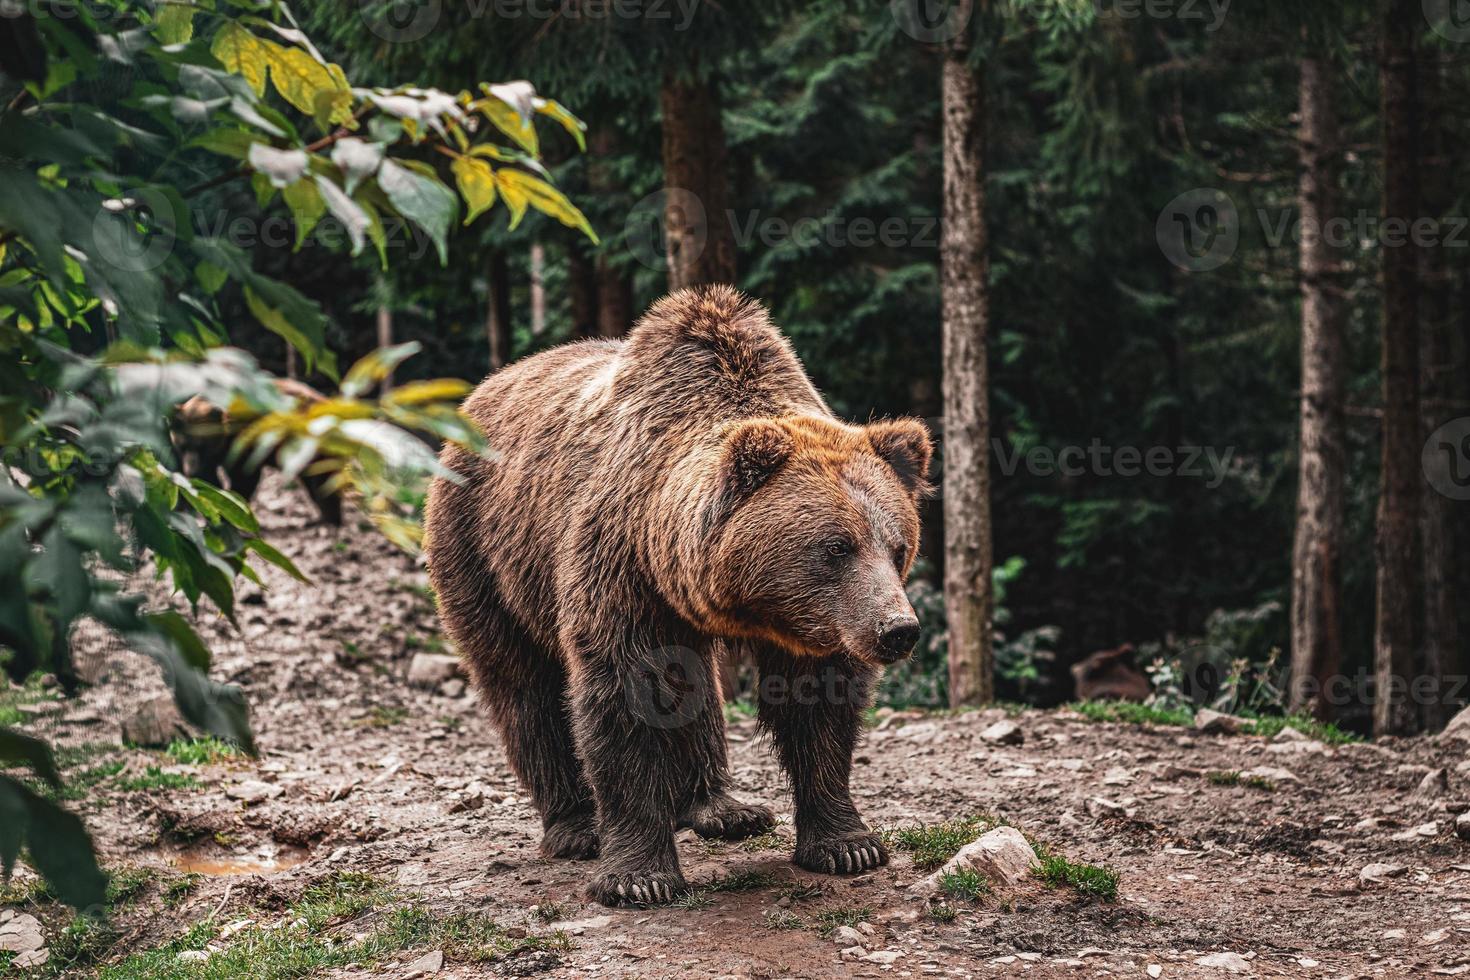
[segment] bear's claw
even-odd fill
[[[687,884],[679,872],[636,872],[632,873],[605,873],[594,878],[587,888],[588,898],[609,906],[645,906],[667,904],[673,901],[687,890]]]
[[[698,836],[706,839],[741,840],[767,832],[776,824],[773,812],[766,807],[754,804],[744,804],[730,796],[723,796],[694,807],[679,821],[679,825],[692,828]]]
[[[888,863],[889,857],[886,849],[878,835],[869,833],[845,838],[827,839],[798,845],[794,857],[795,863],[808,870],[831,874],[852,874],[872,869]]]
[[[595,815],[590,813],[580,813],[555,822],[544,831],[540,851],[545,857],[583,860],[597,858],[600,848],[595,823]]]

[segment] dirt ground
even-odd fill
[[[118,748],[118,722],[160,689],[131,659],[77,701],[32,707],[30,727],[124,765],[97,785],[100,801],[79,804],[109,867],[157,869],[158,879],[116,914],[123,934],[99,965],[160,945],[198,921],[220,925],[213,949],[228,948],[231,930],[271,924],[307,886],[344,872],[365,872],[442,916],[464,911],[491,917],[513,936],[566,936],[565,946],[473,963],[448,950],[438,976],[879,976],[1418,977],[1470,973],[1470,845],[1455,836],[1455,817],[1470,807],[1470,766],[1464,746],[1425,739],[1339,746],[1089,721],[1068,711],[1016,715],[1025,743],[997,746],[979,736],[1001,711],[941,716],[885,714],[861,747],[853,775],[854,795],[871,825],[898,827],[992,813],[1067,856],[1119,871],[1120,897],[1110,904],[1036,882],[955,907],[954,921],[940,922],[911,887],[926,875],[902,852],[888,866],[858,877],[823,877],[791,865],[790,799],[767,745],[747,718],[728,728],[738,793],[784,814],[775,839],[713,845],[681,833],[680,856],[691,884],[711,886],[681,908],[613,911],[583,900],[590,864],[539,858],[539,823],[472,695],[454,680],[424,690],[406,679],[415,653],[442,651],[422,568],[365,529],[314,526],[306,501],[268,481],[256,503],[268,536],[313,579],[306,587],[271,569],[265,591],[244,587],[237,630],[219,618],[200,624],[215,653],[215,676],[239,684],[249,696],[262,757],[183,764],[158,751]],[[391,952],[371,966],[331,967],[331,976],[406,976],[428,947]],[[152,765],[153,785],[174,773],[185,785],[124,788]],[[857,927],[861,943],[833,937],[836,922]],[[1261,779],[1208,776],[1263,769]],[[189,888],[165,888],[187,870]]]

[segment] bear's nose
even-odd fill
[[[886,663],[891,663],[909,655],[920,636],[920,627],[917,619],[910,616],[901,616],[885,622],[881,630],[878,643],[880,656]]]

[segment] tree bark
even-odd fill
[[[628,278],[612,266],[606,255],[598,256],[596,267],[598,304],[596,335],[606,338],[616,338],[625,335],[631,326],[634,315],[632,285]]]
[[[530,268],[530,323],[532,336],[539,336],[545,329],[546,300],[544,279],[545,259],[544,247],[538,242],[531,245],[529,262]]]
[[[593,258],[584,251],[581,242],[571,241],[567,246],[570,311],[574,336],[581,338],[591,337],[596,334],[598,318],[598,292],[597,272]]]
[[[1300,67],[1299,206],[1302,235],[1299,260],[1301,294],[1301,373],[1299,478],[1292,574],[1290,707],[1327,721],[1333,710],[1325,696],[1330,678],[1339,671],[1341,660],[1341,556],[1344,514],[1345,435],[1344,431],[1343,322],[1334,274],[1336,265],[1330,246],[1321,233],[1324,224],[1335,216],[1338,140],[1328,61],[1314,54],[1302,58]]]
[[[970,64],[968,39],[963,35],[946,48],[942,71],[943,161],[943,217],[941,249],[943,388],[945,423],[943,490],[946,540],[944,586],[948,631],[950,706],[981,704],[993,700],[992,549],[988,457],[989,435],[987,345],[988,318],[988,234],[985,220],[986,108],[984,75]]]
[[[1459,671],[1459,624],[1455,598],[1456,568],[1452,501],[1426,480],[1421,479],[1420,529],[1423,576],[1423,652],[1425,673],[1439,681]],[[1453,297],[1454,273],[1449,248],[1420,249],[1420,267],[1423,295],[1420,348],[1422,434],[1424,440],[1459,413],[1454,409],[1457,371],[1451,335],[1456,310]],[[1422,176],[1423,207],[1428,215],[1441,220],[1454,205],[1456,191],[1449,163],[1453,149],[1445,121],[1449,107],[1443,102],[1445,61],[1437,54],[1422,65],[1420,102],[1425,116]],[[1446,688],[1442,683],[1421,707],[1421,719],[1427,730],[1437,730],[1446,723],[1452,706],[1446,703]]]
[[[1381,365],[1383,416],[1381,436],[1381,475],[1375,546],[1377,569],[1376,602],[1374,732],[1379,735],[1412,733],[1418,714],[1406,692],[1415,670],[1416,585],[1421,569],[1417,544],[1421,441],[1419,409],[1418,251],[1407,234],[1399,242],[1382,246],[1383,306]],[[1383,128],[1385,233],[1391,221],[1412,224],[1419,214],[1417,87],[1414,47],[1422,11],[1415,0],[1382,0],[1380,71]]]
[[[686,73],[672,70],[665,75],[661,91],[662,151],[665,180],[665,242],[670,290],[706,283],[734,283],[736,272],[734,232],[728,216],[728,185],[727,158],[720,99],[714,81],[700,78],[693,64]]]
[[[512,334],[509,274],[507,255],[497,248],[490,255],[487,272],[487,301],[486,328],[489,352],[489,368],[492,373],[505,367],[512,358]]]
[[[385,305],[379,305],[376,312],[376,325],[377,345],[380,349],[393,345],[393,319],[391,310]],[[393,373],[390,369],[384,376],[380,385],[380,391],[385,393],[393,387]]]

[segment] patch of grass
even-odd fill
[[[882,834],[885,843],[894,848],[911,854],[916,867],[922,870],[932,870],[944,864],[962,848],[983,834],[999,825],[999,821],[988,815],[974,815],[935,824],[883,829]]]
[[[1291,715],[1289,716],[1264,716],[1251,718],[1243,730],[1245,733],[1270,738],[1274,737],[1287,727],[1295,728],[1310,738],[1329,744],[1347,744],[1361,741],[1360,737],[1353,733],[1344,731],[1331,722],[1324,723],[1305,715]]]
[[[442,914],[420,904],[397,904],[401,899],[370,874],[338,874],[308,888],[300,900],[289,905],[281,922],[248,927],[220,942],[215,923],[198,923],[162,947],[134,954],[98,973],[100,980],[293,980],[351,966],[378,971],[385,960],[413,949],[442,949],[449,960],[462,963],[488,963],[533,950],[563,951],[570,947],[565,934],[524,935],[522,930],[508,930],[487,916],[474,913]],[[180,961],[179,953],[203,949],[213,942],[224,946],[198,962]],[[366,937],[349,941],[335,930],[348,924]]]
[[[57,699],[57,693],[42,686],[42,674],[36,673],[28,677],[24,683],[17,687],[11,687],[8,682],[0,680],[0,726],[18,727],[31,718],[29,714],[21,710],[22,706]]]
[[[696,889],[687,892],[677,898],[671,903],[671,907],[687,911],[700,911],[712,907],[715,903],[704,890]]]
[[[929,906],[928,913],[930,919],[938,923],[946,924],[955,921],[959,914],[957,909],[947,904],[937,904]]]
[[[1071,887],[1084,896],[1093,897],[1108,902],[1116,901],[1120,876],[1116,871],[1099,866],[1073,862],[1063,856],[1054,854],[1041,844],[1032,843],[1040,864],[1032,873],[1045,884],[1051,888]]]
[[[1205,778],[1212,784],[1222,786],[1244,786],[1269,792],[1276,789],[1275,783],[1264,777],[1257,775],[1246,775],[1238,771],[1211,771],[1206,773]]]
[[[365,717],[354,720],[351,724],[356,727],[383,728],[391,727],[405,721],[409,716],[409,710],[399,707],[392,707],[374,706]]]
[[[745,892],[775,886],[778,882],[777,876],[772,872],[760,870],[733,871],[722,877],[713,879],[708,883],[702,886],[701,890],[714,893],[723,892]]]
[[[51,891],[45,880],[39,877],[26,878],[23,883],[13,878],[0,887],[0,907],[7,906],[19,907],[44,904],[55,900],[55,895]]]
[[[814,918],[819,934],[823,936],[829,936],[838,928],[843,926],[854,927],[872,917],[874,913],[872,906],[844,906],[819,912]]]
[[[438,723],[450,731],[455,732],[460,730],[463,725],[463,720],[461,717],[449,715],[440,715],[435,719]]]
[[[411,650],[419,649],[437,653],[444,653],[447,648],[444,638],[437,633],[423,636],[411,633],[404,637],[404,648]]]
[[[762,917],[766,927],[775,930],[792,930],[802,928],[804,923],[800,917],[786,909],[775,908],[765,911]]]
[[[985,878],[973,869],[965,868],[960,870],[943,874],[940,879],[940,887],[950,897],[965,901],[976,901],[991,892],[989,884]]]
[[[151,882],[157,877],[158,871],[152,868],[130,866],[116,869],[110,872],[106,892],[106,900],[109,907],[113,907],[130,902],[134,898]]]
[[[142,774],[133,776],[118,776],[113,783],[117,788],[126,791],[180,790],[198,788],[201,784],[191,775],[183,773],[170,773],[157,766],[147,766]]]
[[[1193,725],[1194,711],[1182,708],[1173,709],[1133,702],[1117,701],[1084,701],[1070,703],[1067,707],[1092,722],[1116,722],[1142,725],[1187,727]]]
[[[548,923],[565,919],[569,913],[568,907],[561,903],[543,903],[531,907],[530,914],[532,920],[541,923]]]
[[[821,897],[824,893],[822,885],[815,881],[798,879],[781,891],[782,895],[789,898],[794,902],[812,900]]]
[[[740,850],[752,853],[771,850],[785,850],[790,846],[788,841],[772,831],[746,838],[736,844]]]
[[[724,705],[725,722],[730,723],[757,718],[758,709],[754,702],[747,699],[742,698],[732,701],[727,701]]]
[[[195,889],[205,876],[199,873],[189,872],[172,879],[165,885],[162,891],[162,897],[166,905],[172,907],[178,905]]]
[[[164,753],[176,763],[184,765],[208,765],[238,757],[240,750],[235,746],[212,736],[208,737],[174,740],[164,749]]]

